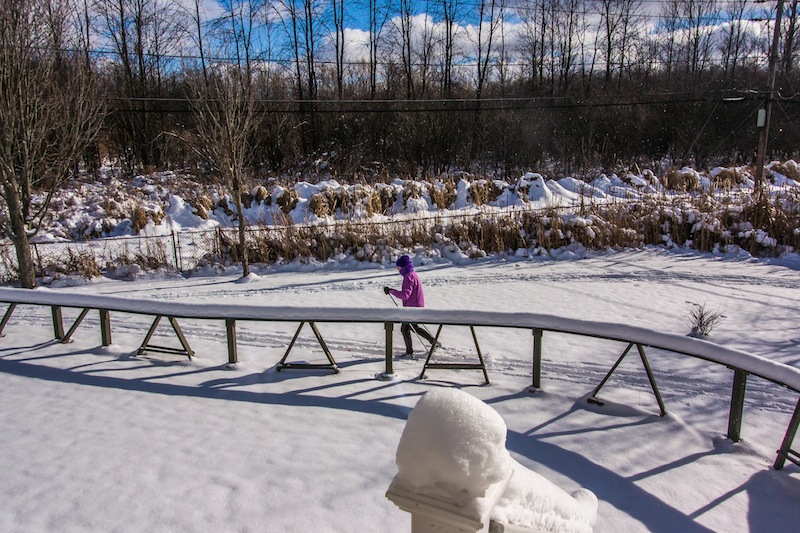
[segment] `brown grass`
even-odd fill
[[[700,183],[697,177],[694,173],[682,173],[677,170],[673,169],[668,171],[664,178],[664,186],[670,190],[682,192],[690,192],[699,190],[700,186]]]

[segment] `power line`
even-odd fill
[[[609,99],[613,97],[579,98],[575,97],[495,99],[479,100],[475,99],[453,100],[386,100],[380,101],[358,100],[347,101],[331,100],[298,101],[284,100],[279,102],[286,104],[295,104],[299,107],[270,107],[275,101],[261,100],[256,103],[263,104],[257,111],[267,114],[384,114],[407,113],[432,113],[526,111],[549,109],[558,110],[595,108],[680,105],[684,104],[718,102],[727,102],[717,93],[710,92],[705,95],[687,96],[683,92],[683,97],[676,99],[667,94],[662,94],[657,98],[632,98],[627,100],[605,101],[597,101],[601,98]],[[115,101],[184,103],[188,107],[137,108],[133,109],[117,108],[110,110],[115,113],[195,113],[190,99],[131,99],[119,98]],[[394,105],[390,108],[372,107],[365,104]],[[311,105],[304,109],[300,104]]]
[[[249,62],[255,66],[254,70],[260,70],[258,66],[269,65],[277,65],[288,70],[298,60],[291,58],[284,58],[266,57],[262,54],[255,54],[249,58],[187,54],[170,54],[141,52],[141,56],[149,59],[186,60],[198,61],[203,60],[214,63],[242,64]],[[120,51],[105,49],[96,49],[82,50],[62,48],[52,50],[68,54],[108,55],[120,57]],[[517,61],[511,62],[490,62],[491,66],[515,69],[523,69],[530,66],[530,61]],[[737,57],[738,62],[760,63],[766,61],[764,54],[745,54]],[[668,60],[652,57],[633,62],[634,65],[658,65],[662,66],[670,64]],[[604,63],[598,62],[575,61],[571,64],[577,69],[590,67],[603,68]],[[473,69],[480,65],[476,62],[455,61],[450,68],[457,69]],[[709,57],[698,61],[700,63],[710,65],[725,65],[726,59],[722,57]],[[371,62],[366,60],[344,60],[341,65],[351,67],[359,67],[368,66]],[[537,59],[544,59],[548,64],[559,65],[556,54],[551,53],[537,54]],[[413,61],[410,66],[419,68],[424,67],[433,68],[441,66],[442,60],[426,63]],[[383,68],[398,66],[398,61],[374,61],[375,65]],[[334,61],[314,59],[313,64],[320,66],[334,66],[338,64]],[[673,60],[672,65],[684,65],[683,61]],[[615,70],[619,68],[618,62],[611,62]],[[305,64],[305,57],[300,57],[300,63]],[[136,57],[137,54],[129,53],[128,57]],[[519,57],[526,54],[518,53]]]

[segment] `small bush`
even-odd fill
[[[690,316],[690,322],[691,330],[689,335],[698,338],[706,338],[711,332],[721,321],[725,317],[719,310],[713,311],[709,310],[705,303],[701,304],[691,303]]]
[[[673,169],[668,172],[665,177],[664,180],[665,185],[668,189],[683,192],[689,192],[698,190],[700,186],[700,183],[697,177],[694,173],[682,173]]]
[[[288,214],[295,208],[299,200],[297,193],[293,190],[289,189],[284,189],[283,194],[277,198],[276,202],[280,208],[283,213]]]
[[[323,194],[319,193],[312,196],[309,201],[309,210],[315,215],[319,217],[323,217],[327,216],[331,214],[331,209],[327,197]]]
[[[257,185],[251,193],[252,198],[256,203],[260,203],[264,202],[268,198],[270,198],[270,195],[267,189],[261,185]]]
[[[715,185],[719,188],[730,189],[745,182],[745,175],[737,168],[726,168],[716,175],[715,180]]]
[[[451,182],[447,182],[442,184],[434,184],[430,185],[430,195],[433,202],[439,209],[447,209],[456,202],[456,190],[454,184]]]
[[[788,161],[785,163],[778,163],[770,166],[770,170],[778,173],[791,179],[796,181],[800,181],[800,171],[797,165],[794,161]]]
[[[87,279],[91,279],[100,276],[100,268],[95,256],[91,251],[75,249],[68,247],[65,252],[58,257],[51,256],[44,266],[45,273],[48,275],[56,274],[71,275],[76,275]]]
[[[146,226],[148,221],[147,213],[143,207],[137,204],[131,216],[132,230],[132,234],[138,234],[140,230]]]
[[[209,219],[210,212],[213,208],[213,202],[210,197],[205,195],[201,195],[194,199],[194,203],[198,216],[205,220]]]
[[[480,206],[486,204],[489,200],[489,188],[484,180],[473,181],[469,190],[472,201],[476,206]]]

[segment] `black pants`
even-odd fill
[[[430,334],[427,330],[415,323],[403,323],[401,326],[401,331],[406,347],[406,353],[413,353],[411,333],[412,328],[418,335],[427,340],[432,345],[435,339]]]

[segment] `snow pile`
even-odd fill
[[[282,186],[273,182],[258,186],[243,196],[244,214],[248,224],[267,224],[274,225],[312,223],[328,220],[358,220],[384,216],[410,215],[474,209],[480,207],[496,209],[525,206],[537,208],[576,205],[588,201],[601,204],[621,199],[636,200],[668,192],[667,177],[659,179],[649,169],[641,173],[601,174],[595,177],[548,179],[536,172],[528,172],[510,182],[500,179],[480,179],[465,173],[459,176],[444,174],[431,182],[396,178],[391,183],[345,184],[333,179],[323,179],[317,182],[300,181]],[[223,184],[198,182],[192,175],[164,171],[127,179],[111,168],[103,168],[97,180],[72,183],[54,199],[51,211],[44,223],[38,242],[90,239],[130,235],[162,235],[181,230],[237,226],[236,207],[232,195]],[[709,192],[722,173],[737,176],[735,187],[752,187],[753,183],[748,167],[715,168],[707,175],[685,166],[678,172],[683,181]],[[770,179],[775,187],[798,187],[800,183],[785,174],[800,175],[796,161],[790,160],[783,163],[773,162],[770,166]],[[133,214],[137,208],[146,214],[149,224],[132,224]],[[41,205],[45,198],[37,196],[31,200],[35,206]],[[321,211],[313,206],[321,204],[328,206]]]
[[[409,416],[398,446],[396,458],[398,470],[393,487],[454,503],[479,516],[487,511],[484,496],[490,486],[503,480],[513,471],[510,483],[493,511],[492,518],[500,522],[544,531],[573,532],[591,532],[596,519],[598,500],[591,491],[582,488],[570,495],[540,475],[526,468],[511,458],[505,446],[507,429],[502,417],[486,403],[458,389],[438,389],[427,392],[419,401]]]
[[[598,501],[594,493],[586,489],[581,489],[569,494],[549,481],[539,474],[528,469],[512,459],[511,462],[514,473],[506,490],[493,510],[492,519],[498,522],[519,526],[541,531],[568,533],[591,533],[596,520]]]
[[[506,478],[511,470],[511,458],[505,447],[507,429],[502,417],[494,410],[483,402],[465,392],[454,389],[430,390],[420,399],[410,414],[399,443],[396,456],[398,471],[394,485],[405,490],[450,502],[475,511],[478,517],[484,512],[482,498],[489,486]]]

